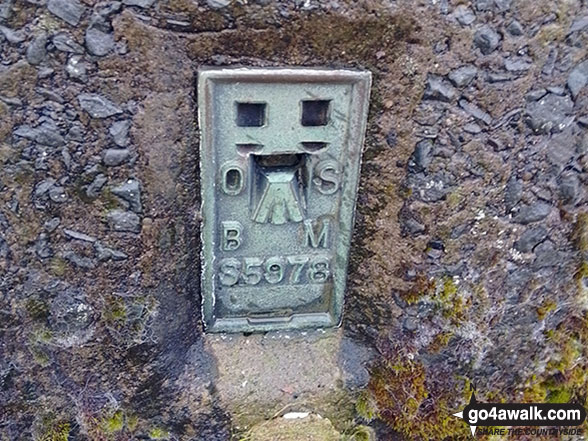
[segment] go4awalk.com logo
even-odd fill
[[[482,427],[478,433],[492,435],[583,435],[583,429],[579,427],[584,421],[586,417],[586,410],[580,404],[574,403],[481,403],[476,400],[475,393],[475,387],[472,386],[472,394],[469,404],[461,411],[452,415],[464,420],[470,427],[473,437],[478,427]]]

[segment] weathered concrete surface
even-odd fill
[[[249,433],[245,435],[244,439],[263,441],[341,441],[341,434],[335,430],[329,421],[313,415],[302,418],[292,419],[278,418],[254,427]]]
[[[469,383],[476,383],[479,400],[586,402],[588,383],[588,209],[585,201],[588,166],[588,92],[585,75],[588,8],[584,1],[363,1],[307,2],[170,0],[109,2],[79,1],[72,12],[58,2],[0,0],[0,415],[0,439],[102,440],[157,439],[223,441],[246,434],[249,426],[280,428],[284,411],[310,411],[329,418],[337,432],[348,435],[360,424],[371,424],[381,439],[470,439],[468,427],[451,416],[469,400]],[[359,67],[373,71],[374,82],[343,328],[335,332],[221,337],[203,335],[199,314],[199,205],[195,71],[202,65],[287,65]],[[117,134],[122,121],[131,122],[127,142]],[[120,190],[132,184],[132,196]]]
[[[250,423],[259,421],[259,417],[270,418],[285,412],[314,412],[337,421],[348,421],[353,419],[355,401],[352,393],[366,386],[370,375],[364,367],[370,355],[366,349],[349,340],[345,340],[341,330],[271,333],[264,335],[254,335],[244,338],[238,335],[208,336],[206,340],[217,363],[218,375],[215,383],[219,401],[233,416],[233,420],[238,426],[247,427]]]

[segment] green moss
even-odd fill
[[[451,277],[446,277],[443,283],[443,287],[440,293],[439,297],[442,302],[447,302],[454,298],[458,291],[457,286]]]
[[[34,441],[68,441],[69,434],[70,430],[70,426],[69,422],[64,421],[60,420],[56,420],[52,415],[48,415],[43,418],[42,423],[42,427],[41,434]]]
[[[542,320],[545,318],[548,313],[556,309],[557,305],[552,299],[546,299],[537,309],[537,314],[539,319]]]
[[[30,347],[29,349],[33,357],[34,361],[42,367],[47,367],[50,363],[50,357],[48,353],[43,349],[39,347]]]
[[[370,422],[377,417],[378,411],[377,406],[373,398],[373,396],[366,391],[363,391],[360,395],[355,405],[356,412],[364,421]]]
[[[343,433],[341,441],[375,441],[375,436],[372,430],[368,427],[361,425],[350,428],[349,434]]]
[[[451,277],[445,277],[441,288],[435,298],[437,305],[440,308],[442,316],[451,321],[451,325],[458,326],[465,320],[466,314],[466,303],[458,291],[458,287]]]
[[[529,402],[542,402],[546,401],[556,403],[577,402],[585,406],[588,390],[588,314],[583,316],[569,318],[557,328],[544,333],[548,340],[548,344],[554,349],[551,356],[546,365],[545,372],[540,376],[533,375],[525,384],[523,391],[525,400]]]
[[[536,375],[532,375],[525,384],[523,392],[523,398],[524,402],[533,403],[545,402],[548,393],[546,389],[544,384],[538,380]]]
[[[433,340],[429,345],[427,349],[430,353],[435,353],[439,352],[442,348],[446,347],[451,339],[453,337],[454,333],[450,331],[444,331],[437,334]]]
[[[48,432],[43,435],[40,439],[40,441],[68,441],[69,434],[70,430],[70,426],[69,423],[58,423]]]
[[[432,377],[423,364],[404,355],[399,351],[395,351],[384,361],[373,369],[368,389],[380,410],[380,417],[395,430],[402,433],[410,439],[429,439],[442,440],[448,438],[455,440],[467,439],[467,427],[459,420],[451,415],[450,411],[455,406],[447,401],[454,400],[456,389],[448,384],[445,392],[438,390],[437,385],[426,382]],[[424,406],[430,396],[434,398],[436,410],[431,410],[428,406]]]
[[[404,200],[409,199],[412,194],[412,188],[408,187],[409,186],[399,185],[398,188],[397,193],[400,198]]]
[[[165,440],[169,438],[169,433],[165,430],[161,428],[157,427],[153,428],[149,431],[149,437],[153,440]]]
[[[116,196],[112,194],[109,188],[105,188],[102,192],[101,201],[103,205],[105,213],[106,212],[107,212],[117,208],[120,207],[120,203]]]
[[[129,431],[133,432],[137,429],[138,423],[139,421],[137,416],[133,414],[129,414],[131,415],[127,415],[126,422],[127,427]]]
[[[124,298],[116,296],[110,296],[106,298],[101,311],[101,321],[113,338],[115,338],[120,344],[135,345],[144,342],[148,337],[148,326],[157,307],[157,303],[153,296],[141,296]]]
[[[568,403],[572,397],[570,391],[564,388],[555,388],[551,390],[547,398],[547,402],[552,403]]]
[[[430,279],[423,274],[419,274],[413,284],[410,290],[400,293],[401,298],[409,304],[413,304],[418,302],[422,298],[428,295],[435,290],[435,281]]]
[[[53,335],[51,331],[45,328],[41,328],[41,329],[34,331],[32,335],[33,342],[45,344],[50,343],[53,338]]]
[[[588,212],[578,213],[572,234],[572,238],[578,250],[583,251],[588,251]]]
[[[453,209],[457,208],[463,200],[464,196],[460,190],[459,189],[452,192],[448,195],[447,194],[446,201],[448,206]]]
[[[568,403],[574,397],[573,386],[565,381],[556,380],[552,377],[545,379],[538,379],[537,376],[533,375],[527,385],[523,393],[524,401],[536,403],[540,402],[559,403]]]
[[[36,329],[30,334],[28,341],[28,348],[35,362],[44,368],[50,364],[50,355],[45,346],[52,341],[53,335],[50,331],[43,327],[42,328]]]
[[[119,297],[112,297],[107,300],[105,307],[102,312],[102,316],[105,322],[112,325],[115,325],[123,323],[126,321],[127,317],[126,307],[123,299]]]
[[[118,410],[108,416],[104,417],[101,424],[103,431],[107,434],[113,434],[122,431],[124,426],[124,415],[122,410]]]
[[[49,308],[46,302],[36,297],[27,300],[26,305],[25,303],[25,308],[27,312],[30,317],[37,320],[41,319],[45,319],[48,315],[49,311]]]
[[[583,347],[582,346],[582,342],[575,338],[568,338],[564,341],[561,341],[561,336],[557,335],[551,340],[557,341],[556,346],[560,349],[548,363],[548,368],[563,372],[575,363],[576,360],[582,356]]]
[[[102,441],[114,441],[136,439],[134,435],[139,425],[139,420],[137,416],[122,409],[105,408],[101,413],[96,416],[87,416],[84,422],[85,429],[88,433],[90,439]]]
[[[56,276],[60,277],[64,275],[67,269],[67,262],[63,259],[59,257],[52,258],[49,264],[49,270]]]

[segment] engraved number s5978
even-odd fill
[[[254,286],[263,281],[275,285],[283,282],[288,284],[311,283],[326,283],[331,276],[330,267],[330,259],[325,256],[316,256],[300,255],[286,257],[274,256],[264,259],[258,257],[232,258],[226,258],[221,260],[218,267],[218,274],[220,283],[225,286],[244,285]]]

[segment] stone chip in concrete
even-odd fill
[[[427,81],[427,85],[422,99],[437,100],[446,102],[450,102],[456,95],[456,91],[453,87],[447,80],[440,76],[436,75],[428,75]]]
[[[141,193],[140,184],[138,180],[134,179],[129,179],[121,184],[115,187],[111,188],[111,193],[119,197],[129,204],[130,209],[135,212],[141,212],[142,208],[141,201]]]
[[[493,52],[497,48],[500,43],[500,36],[494,29],[487,25],[485,25],[478,29],[474,35],[474,45],[479,48],[483,55],[487,55]]]
[[[150,7],[154,4],[156,0],[123,0],[123,4],[127,6],[135,6],[141,8],[146,8]]]
[[[115,144],[120,147],[126,147],[129,141],[128,134],[131,124],[130,120],[124,120],[120,121],[117,121],[112,124],[109,129],[109,132]]]
[[[63,52],[69,53],[80,54],[78,55],[84,54],[85,50],[80,44],[76,42],[72,36],[68,33],[64,32],[60,32],[52,37],[52,42],[56,49]]]
[[[49,0],[47,6],[49,11],[69,24],[73,26],[77,26],[86,9],[78,0]]]
[[[103,157],[103,161],[106,166],[117,166],[122,164],[128,160],[130,156],[130,150],[126,149],[111,148],[106,150]]]
[[[515,242],[514,246],[518,251],[526,253],[532,251],[535,246],[544,240],[547,236],[547,231],[543,226],[539,226],[530,229],[524,232],[519,239]]]
[[[128,232],[139,233],[141,229],[141,221],[139,216],[131,211],[126,211],[118,209],[113,210],[107,214],[107,220],[109,225],[112,230],[119,232]]]
[[[578,96],[582,88],[584,88],[588,82],[588,59],[575,67],[570,73],[567,80],[567,85],[574,99]]]
[[[103,119],[123,112],[122,109],[106,98],[100,95],[83,93],[83,94],[78,95],[78,100],[83,110],[84,110],[93,118]]]
[[[457,87],[463,87],[469,85],[474,78],[477,74],[477,68],[472,65],[464,65],[450,72],[448,76],[449,80]]]
[[[518,213],[513,219],[514,222],[522,224],[528,224],[540,221],[547,217],[547,215],[551,212],[552,206],[544,202],[539,202],[534,203],[529,205],[525,205],[520,209]]]
[[[105,32],[101,29],[96,27],[90,27],[86,32],[85,37],[85,41],[86,47],[89,53],[96,56],[104,56],[111,52],[115,45],[114,38],[114,34],[110,32]]]
[[[33,39],[27,48],[26,55],[27,60],[30,64],[35,65],[42,63],[45,59],[47,55],[47,51],[46,46],[48,41],[48,37],[46,33],[42,32]]]
[[[561,96],[550,93],[537,101],[532,101],[527,104],[526,111],[526,121],[528,126],[536,133],[540,133],[561,132],[572,122],[567,120],[568,115],[573,111],[573,102],[569,96]]]

